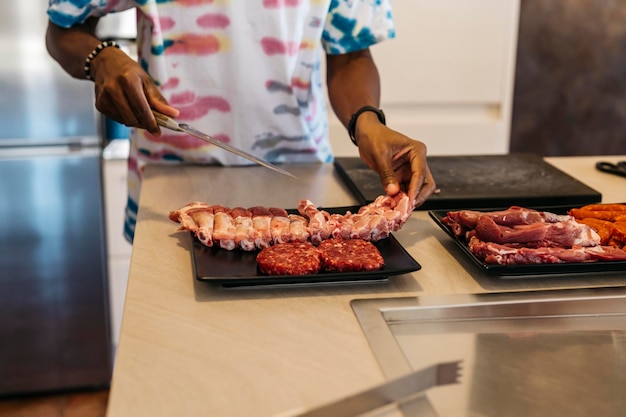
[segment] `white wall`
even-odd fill
[[[425,142],[431,155],[460,154],[499,154],[508,153],[520,0],[392,0],[397,36],[372,48],[381,76],[382,88],[381,106],[386,113],[388,125],[414,138]],[[357,152],[339,121],[331,113],[330,130],[333,147],[337,156],[357,156]]]

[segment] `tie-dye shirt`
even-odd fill
[[[137,9],[139,63],[152,77],[169,103],[181,111],[179,119],[228,143],[271,162],[331,162],[333,157],[328,134],[326,98],[320,69],[322,53],[339,54],[363,49],[395,35],[390,4],[385,0],[109,0],[49,0],[48,18],[59,26],[68,27],[91,16],[99,17],[131,8]],[[126,235],[132,242],[142,170],[146,163],[182,162],[234,165],[251,164],[247,160],[187,135],[164,130],[159,138],[142,129],[132,129],[131,134]]]

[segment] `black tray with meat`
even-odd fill
[[[192,235],[192,249],[191,253],[195,276],[197,280],[220,285],[224,287],[277,286],[304,286],[334,284],[347,284],[387,282],[389,277],[408,273],[420,270],[421,266],[406,250],[393,235],[373,243],[380,252],[385,262],[382,269],[374,271],[352,272],[324,272],[316,274],[271,276],[262,274],[258,269],[256,258],[259,251],[227,250],[216,247],[207,247]],[[330,213],[344,213],[349,210],[355,212],[359,207],[335,207],[333,208],[322,208]],[[297,213],[297,210],[286,210],[290,213]]]
[[[443,220],[450,210],[428,211],[430,216],[434,221],[454,242],[476,266],[485,271],[504,279],[533,278],[549,275],[564,274],[609,273],[613,272],[626,271],[626,261],[622,260],[551,263],[521,264],[498,264],[488,263],[473,253],[465,239],[454,234],[450,227]],[[567,214],[568,210],[581,206],[536,207],[534,209],[556,214]],[[488,209],[470,209],[475,211],[484,212],[506,210],[508,206]]]

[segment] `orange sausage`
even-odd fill
[[[580,207],[580,210],[593,211],[626,211],[626,204],[591,204]]]
[[[569,214],[577,219],[592,218],[610,221],[614,221],[619,217],[623,217],[626,213],[623,211],[595,210],[595,211],[574,208],[569,210],[568,214]]]
[[[612,228],[611,235],[612,239],[622,243],[622,247],[626,242],[626,222],[619,221],[621,222],[612,223]]]

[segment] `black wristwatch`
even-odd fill
[[[364,112],[370,111],[376,113],[379,119],[382,124],[386,124],[385,116],[382,110],[371,106],[364,106],[352,115],[347,127],[350,138],[354,144],[354,145],[358,147],[358,144],[356,140],[355,134],[356,122],[359,116]]]

